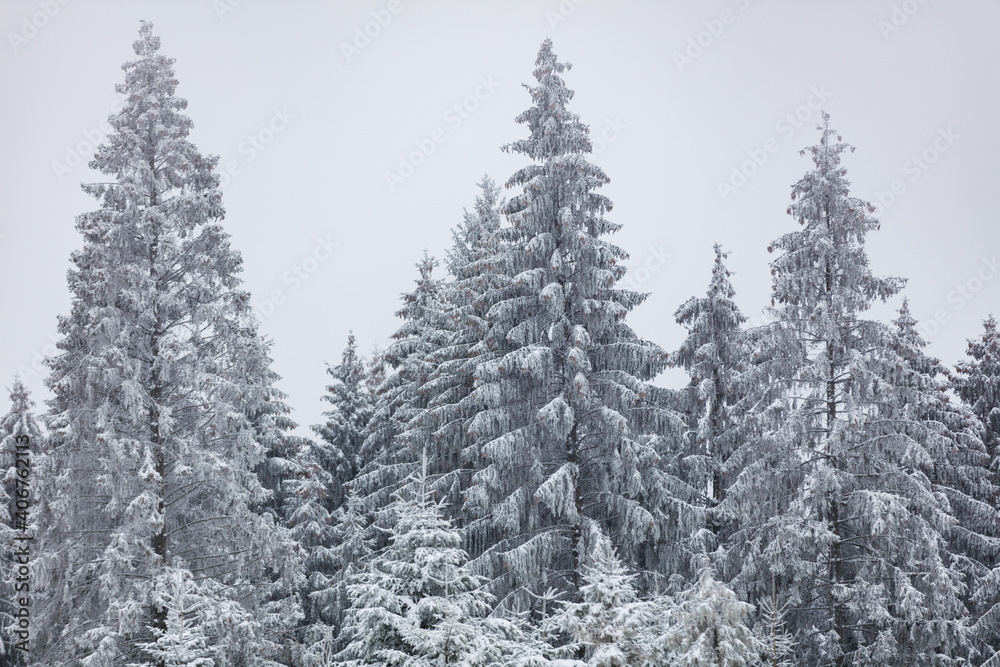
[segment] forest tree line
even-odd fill
[[[75,220],[84,245],[70,257],[71,311],[59,319],[59,353],[47,359],[50,399],[40,414],[19,378],[11,386],[12,409],[0,422],[4,552],[0,579],[3,658],[9,665],[112,667],[544,665],[640,666],[785,665],[835,666],[1000,665],[1000,339],[991,316],[953,370],[930,356],[904,297],[891,323],[866,316],[874,304],[900,298],[906,281],[879,275],[869,264],[864,240],[879,227],[870,203],[851,195],[842,159],[851,149],[823,117],[809,170],[792,187],[789,231],[771,243],[772,296],[765,323],[752,326],[737,306],[725,250],[717,244],[709,284],[673,314],[687,338],[669,352],[631,330],[627,317],[648,295],[625,287],[627,253],[608,240],[621,226],[607,217],[613,204],[598,191],[610,178],[592,162],[589,129],[569,107],[573,93],[548,39],[537,54],[528,108],[515,119],[528,136],[502,147],[525,162],[501,187],[485,176],[444,257],[419,259],[414,288],[403,295],[392,343],[365,359],[350,335],[339,363],[329,367],[326,421],[298,437],[241,277],[242,261],[225,230],[216,157],[202,155],[187,138],[192,124],[151,24],[144,22],[118,91],[125,98],[90,166],[108,178],[83,187],[99,204]],[[30,533],[30,640],[20,634],[15,541]],[[18,448],[25,435],[32,441],[29,512],[19,514]],[[658,387],[651,381],[668,367],[683,368],[690,380],[681,390]]]

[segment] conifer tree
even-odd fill
[[[357,577],[372,554],[372,545],[375,541],[365,506],[358,494],[351,488],[344,503],[328,519],[329,524],[319,528],[324,536],[322,544],[314,546],[307,561],[308,584],[303,590],[304,605],[307,610],[307,623],[311,624],[303,634],[311,658],[318,660],[324,655],[337,653],[345,647],[337,644],[345,613],[350,604],[347,588]]]
[[[357,475],[361,467],[361,449],[366,436],[366,428],[372,415],[372,409],[365,381],[366,377],[365,361],[358,353],[354,334],[350,333],[339,365],[326,369],[332,380],[323,399],[332,406],[324,415],[327,419],[325,424],[313,426],[313,431],[323,440],[313,447],[319,465],[330,474],[326,498],[326,508],[332,513],[344,503],[347,486]]]
[[[472,211],[465,210],[463,221],[453,232],[453,243],[447,254],[446,264],[451,280],[442,284],[442,295],[449,333],[443,346],[430,355],[434,370],[422,390],[427,398],[427,408],[407,428],[429,430],[429,470],[434,479],[434,488],[442,493],[454,521],[463,526],[462,505],[477,458],[467,426],[477,407],[472,394],[476,369],[493,354],[486,337],[489,329],[487,314],[497,290],[507,283],[508,277],[500,266],[493,263],[500,251],[500,191],[492,180],[485,175],[478,184],[480,189]]]
[[[1000,533],[1000,478],[997,474],[998,436],[1000,428],[1000,383],[997,378],[1000,345],[993,316],[984,320],[984,331],[979,339],[969,341],[967,353],[970,358],[958,363],[948,385],[962,400],[964,408],[972,412],[981,430],[981,447],[979,438],[965,442],[944,441],[936,449],[930,478],[945,487],[956,521],[949,547],[966,572],[968,591],[966,602],[974,619],[970,635],[985,665],[991,660],[1000,664]],[[958,408],[949,404],[942,386],[937,391],[942,398],[931,404],[937,414],[962,414]],[[900,320],[905,320],[918,346],[924,346],[908,313],[901,313]],[[930,359],[934,376],[948,374],[938,360]],[[945,411],[938,407],[943,401],[949,409]]]
[[[968,342],[967,356],[970,358],[957,364],[951,386],[958,395],[973,411],[985,427],[983,441],[990,458],[990,467],[993,477],[993,485],[1000,487],[1000,334],[998,334],[996,321],[992,315],[984,321],[984,331],[980,338]],[[993,504],[1000,507],[1000,498]]]
[[[417,265],[419,274],[414,291],[402,295],[403,307],[395,314],[404,321],[399,330],[393,335],[393,342],[379,354],[379,363],[385,366],[384,377],[375,392],[373,412],[366,430],[367,436],[362,446],[361,456],[366,462],[353,483],[371,513],[387,507],[392,496],[418,467],[421,455],[431,438],[429,425],[421,421],[427,405],[428,395],[424,388],[434,372],[434,355],[450,340],[450,328],[444,300],[442,282],[432,275],[437,262],[425,252],[423,258]]]
[[[273,370],[267,370],[268,382],[272,383],[263,401],[249,416],[255,432],[255,438],[265,451],[265,459],[254,469],[269,499],[257,510],[269,513],[276,524],[286,524],[295,506],[294,500],[289,497],[289,481],[298,476],[300,452],[309,446],[308,439],[288,434],[298,426],[289,416],[291,410],[285,402],[286,394],[272,385],[281,379]]]
[[[942,363],[924,352],[925,342],[917,331],[917,323],[910,312],[908,303],[905,299],[895,323],[900,355],[903,362],[896,385],[895,395],[899,417],[912,422],[905,435],[914,442],[903,461],[925,475],[933,491],[947,499],[946,509],[953,521],[945,536],[949,544],[943,560],[963,574],[961,598],[965,606],[961,611],[980,617],[967,638],[964,625],[958,631],[963,635],[956,645],[974,655],[976,650],[992,652],[988,644],[997,644],[997,624],[990,618],[1000,613],[1000,591],[990,584],[991,567],[1000,544],[1000,514],[992,501],[999,495],[989,472],[990,459],[981,437],[982,424],[967,406],[953,402],[947,393],[947,372]],[[968,639],[979,647],[967,647]]]
[[[298,587],[298,595],[303,611],[303,618],[297,634],[301,645],[310,646],[326,631],[322,609],[318,608],[312,599],[313,593],[324,590],[326,578],[332,574],[334,570],[331,548],[335,540],[334,515],[329,509],[330,488],[334,485],[332,475],[319,462],[322,456],[316,453],[317,443],[304,439],[296,455],[294,477],[285,481],[288,498],[288,524],[292,538],[304,552],[303,571],[304,579]]]
[[[726,477],[731,457],[746,440],[750,424],[747,414],[752,393],[752,368],[741,328],[746,319],[734,302],[735,292],[729,279],[730,273],[724,263],[727,256],[716,243],[712,277],[705,297],[692,297],[675,312],[675,319],[689,331],[687,337],[670,362],[687,370],[690,380],[684,394],[684,412],[689,426],[678,475],[686,479],[706,510],[706,529],[712,533],[711,540],[704,536],[700,539],[702,550],[713,550],[719,546],[719,535],[724,519],[716,509],[724,498],[730,482]]]
[[[766,430],[742,456],[744,463],[724,503],[742,522],[731,542],[738,571],[731,584],[752,602],[762,598],[770,581],[788,594],[793,632],[801,631],[796,660],[813,665],[886,664],[956,660],[967,650],[963,638],[962,575],[942,548],[951,526],[948,503],[913,461],[932,458],[926,443],[913,434],[927,432],[919,414],[898,408],[908,380],[896,333],[888,327],[863,316],[873,303],[898,293],[902,280],[874,276],[863,245],[867,234],[878,227],[870,204],[851,196],[840,156],[851,147],[841,142],[824,113],[819,144],[808,149],[816,167],[793,186],[791,213],[802,229],[781,236],[771,247],[781,254],[772,262],[774,322],[757,352],[773,383],[783,391],[758,414]]]
[[[660,645],[660,635],[663,628],[655,601],[639,600],[635,582],[636,576],[629,573],[614,551],[608,539],[599,539],[593,564],[586,567],[580,592],[582,601],[565,603],[548,623],[570,637],[571,645],[583,649],[583,655],[589,667],[639,667],[666,664]]]
[[[350,484],[359,471],[361,462],[360,450],[365,438],[367,425],[372,413],[366,382],[366,364],[358,354],[355,337],[351,332],[339,365],[326,369],[333,379],[323,398],[333,406],[325,414],[327,422],[311,427],[321,438],[317,441],[304,441],[296,460],[296,477],[286,483],[293,507],[288,518],[293,537],[302,545],[307,554],[304,565],[306,582],[299,590],[305,616],[299,634],[305,646],[311,646],[331,633],[330,626],[338,629],[343,607],[338,601],[339,588],[331,585],[344,565],[338,562],[338,519],[341,515]]]
[[[166,628],[150,628],[156,640],[141,645],[142,650],[157,664],[167,667],[215,667],[216,663],[205,630],[202,612],[207,605],[188,570],[179,568],[166,570],[161,576],[159,582],[165,590],[160,593],[163,606],[167,609]]]
[[[169,613],[155,586],[175,558],[182,557],[202,585],[218,590],[211,613],[229,617],[230,631],[214,640],[221,657],[250,664],[271,664],[298,611],[291,588],[297,582],[298,558],[286,528],[275,523],[274,499],[257,474],[283,436],[266,341],[261,338],[239,277],[241,260],[219,222],[224,214],[213,157],[203,157],[187,138],[193,123],[182,112],[187,103],[177,95],[171,60],[161,54],[150,23],[143,22],[134,48],[138,59],[124,64],[125,82],[116,88],[126,98],[122,110],[108,118],[112,131],[90,165],[107,175],[107,181],[83,186],[101,205],[76,219],[84,247],[72,254],[70,315],[60,318],[60,354],[51,360],[52,477],[35,566],[37,635],[32,658],[40,664],[74,663],[103,667],[139,659],[151,628],[165,633]]]
[[[539,51],[534,75],[538,84],[527,87],[534,104],[516,119],[528,129],[529,137],[504,147],[533,161],[510,178],[506,186],[522,188],[502,209],[511,226],[503,228],[504,247],[493,262],[511,277],[509,286],[499,287],[487,314],[494,356],[477,368],[474,393],[478,411],[470,423],[480,462],[469,492],[470,543],[486,547],[475,552],[477,567],[493,579],[496,592],[507,605],[528,603],[526,595],[552,585],[576,592],[598,528],[606,528],[624,557],[644,570],[658,570],[659,546],[682,512],[657,466],[662,442],[642,438],[645,433],[668,434],[679,425],[679,418],[653,405],[646,382],[666,366],[664,352],[636,335],[624,319],[645,296],[615,286],[624,273],[625,252],[603,238],[620,228],[604,217],[612,202],[596,192],[609,178],[586,159],[592,148],[587,128],[567,106],[573,94],[560,76],[569,66],[558,62],[548,39]]]
[[[500,664],[502,659],[513,651],[507,638],[517,632],[508,622],[485,618],[492,608],[493,599],[484,587],[485,580],[469,572],[460,532],[442,514],[440,506],[431,498],[424,457],[423,469],[397,497],[389,509],[396,517],[386,549],[374,557],[348,588],[352,602],[341,634],[350,642],[341,658],[358,667],[378,667],[402,665],[417,667],[459,663],[471,667]]]
[[[788,605],[779,603],[778,591],[774,589],[772,582],[772,589],[769,596],[762,598],[758,605],[757,625],[754,629],[762,647],[762,662],[765,667],[796,667],[792,660],[796,643],[795,638],[788,630]]]
[[[754,610],[753,606],[739,600],[734,592],[713,577],[711,564],[702,565],[696,584],[679,596],[678,600],[668,607],[668,627],[664,635],[664,649],[669,657],[669,665],[679,667],[749,667],[761,664],[762,643],[747,624]]]

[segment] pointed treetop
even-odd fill
[[[153,23],[141,20],[138,40],[133,43],[133,49],[140,60],[128,61],[121,66],[126,73],[126,84],[117,84],[116,91],[123,94],[128,94],[134,99],[139,91],[148,88],[155,90],[159,86],[165,96],[173,96],[178,83],[171,68],[176,60],[159,54],[160,38],[153,34]],[[177,100],[180,109],[186,107],[186,100]]]
[[[842,136],[830,126],[830,113],[823,111],[822,122],[815,127],[822,132],[819,143],[801,150],[799,155],[811,154],[816,170],[805,177],[793,186],[792,199],[795,200],[809,194],[810,189],[817,187],[816,179],[812,177],[814,173],[826,181],[826,185],[832,188],[829,195],[846,197],[849,193],[848,187],[850,183],[846,178],[846,168],[840,166],[840,155],[846,150],[855,151],[854,147],[842,141]],[[851,200],[857,203],[860,215],[869,224],[868,228],[877,229],[879,225],[874,220],[863,215],[863,212],[870,212],[875,209],[869,204],[860,200]],[[804,208],[801,203],[797,206],[793,205],[790,211],[801,224],[805,224]]]
[[[346,365],[349,364],[353,364],[357,358],[357,351],[356,338],[352,330],[349,330],[347,345],[343,351],[342,356],[342,363]]]
[[[416,265],[421,276],[421,280],[425,281],[431,279],[433,270],[438,264],[437,260],[429,254],[428,250],[425,248],[423,251],[423,257]]]
[[[821,111],[822,122],[815,127],[822,132],[819,144],[801,150],[799,155],[803,155],[807,152],[811,153],[815,164],[819,167],[825,167],[835,168],[839,163],[839,155],[845,150],[855,151],[855,147],[842,142],[842,136],[830,126],[830,114],[825,111]]]
[[[974,339],[969,339],[966,353],[970,359],[961,361],[955,366],[958,373],[969,377],[963,382],[967,384],[976,376],[979,380],[988,379],[990,384],[996,383],[995,378],[1000,377],[1000,337],[998,333],[996,320],[991,313],[983,323],[983,332],[981,336]],[[964,400],[974,402],[973,395],[976,391],[971,388],[962,386],[959,391],[973,392],[962,396]]]
[[[484,175],[477,185],[479,192],[475,199],[472,211],[463,210],[463,220],[452,231],[452,245],[446,254],[446,265],[449,272],[455,279],[462,280],[479,276],[483,269],[482,263],[494,250],[495,235],[501,226],[500,203],[500,189],[489,175]]]
[[[716,319],[720,316],[717,311],[720,306],[732,313],[724,320],[726,330],[737,331],[746,318],[734,303],[735,289],[729,279],[733,273],[724,264],[730,253],[724,251],[720,243],[713,246],[715,255],[711,278],[705,298],[692,297],[678,308],[674,315],[677,323],[696,329],[705,329],[699,332],[705,334],[716,331],[716,327],[724,323]],[[709,318],[704,324],[708,327],[701,327],[698,319],[705,316]]]
[[[219,177],[212,172],[219,158],[212,156],[203,156],[187,138],[193,125],[191,119],[182,113],[188,101],[175,95],[178,82],[172,68],[175,60],[159,54],[160,39],[152,34],[152,24],[144,21],[140,26],[140,36],[133,46],[138,58],[122,65],[126,77],[114,89],[125,98],[121,110],[107,119],[113,131],[97,149],[91,168],[113,177],[116,183],[83,184],[84,191],[98,198],[105,198],[106,205],[113,209],[122,209],[121,197],[133,198],[151,207],[173,199],[169,206],[174,218],[182,227],[189,228],[225,216],[218,189]]]
[[[527,125],[531,133],[529,138],[504,145],[503,150],[521,153],[538,160],[569,154],[590,153],[592,149],[588,126],[580,122],[578,115],[568,110],[567,105],[574,95],[574,91],[568,89],[559,74],[571,68],[571,64],[558,62],[550,39],[546,39],[540,48],[533,74],[539,85],[534,86],[524,84],[535,104],[516,118],[516,122]]]
[[[731,300],[735,295],[735,291],[729,279],[733,273],[724,265],[724,260],[728,258],[729,253],[723,251],[721,244],[717,243],[713,245],[716,256],[712,273],[712,279],[709,290],[708,296],[720,296]]]
[[[488,174],[484,174],[477,184],[482,193],[476,197],[475,204],[475,210],[476,214],[484,217],[492,213],[495,203],[499,196],[499,189],[492,178]]]
[[[839,309],[855,313],[867,310],[875,300],[885,301],[903,288],[905,280],[893,277],[881,278],[872,273],[864,246],[868,232],[879,229],[879,221],[870,213],[875,209],[869,202],[850,195],[850,183],[840,162],[840,153],[851,148],[829,125],[829,114],[823,113],[823,123],[817,127],[821,132],[820,143],[802,151],[811,153],[815,167],[792,186],[792,202],[787,211],[803,228],[786,234],[767,247],[769,252],[784,251],[771,265],[773,280],[772,304],[779,303],[794,310],[815,307],[820,294],[830,296]],[[813,311],[797,313],[794,317],[808,319],[821,315]],[[824,310],[823,319],[832,316]]]
[[[144,57],[152,56],[160,49],[160,41],[159,37],[153,35],[153,23],[145,20],[140,20],[140,39],[133,43],[133,48],[137,55]]]
[[[30,393],[19,374],[15,374],[13,381],[9,389],[9,394],[12,405],[11,408],[11,413],[19,413],[26,412],[32,409],[35,405],[34,401],[30,398]]]
[[[897,333],[906,343],[918,348],[926,347],[926,343],[920,335],[916,328],[917,322],[910,311],[908,298],[904,298],[901,306],[898,312],[898,317],[892,322],[897,328]]]

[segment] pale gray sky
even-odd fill
[[[637,332],[672,350],[684,334],[671,315],[684,299],[705,290],[716,240],[728,247],[739,304],[752,317],[769,301],[768,242],[795,225],[785,213],[792,184],[811,166],[797,151],[815,142],[819,106],[831,111],[833,124],[857,150],[846,162],[855,195],[883,204],[882,229],[869,238],[869,252],[875,272],[906,277],[913,311],[929,327],[932,353],[953,365],[1000,296],[1000,232],[995,212],[1000,4],[984,0],[827,1],[419,0],[314,1],[276,0],[4,0],[0,7],[0,81],[5,99],[0,111],[0,276],[3,322],[0,332],[0,384],[6,387],[19,367],[39,402],[46,396],[38,362],[69,303],[65,277],[70,252],[80,244],[73,217],[96,206],[78,187],[96,176],[85,165],[109,113],[141,19],[153,20],[164,53],[177,59],[176,71],[200,151],[220,155],[225,178],[226,225],[245,260],[244,281],[265,314],[262,330],[274,340],[273,358],[297,420],[304,428],[320,420],[326,361],[336,362],[351,328],[366,352],[397,329],[398,294],[410,289],[422,247],[440,257],[483,172],[502,183],[525,161],[498,148],[526,134],[512,119],[531,103],[525,90],[540,42],[549,35],[561,60],[575,64],[565,79],[576,92],[573,108],[605,143],[594,159],[613,179],[605,192],[616,203],[611,218],[625,226],[614,240],[632,254],[633,284],[653,294],[630,318]],[[423,146],[411,173],[399,164]],[[405,175],[390,187],[386,172]]]

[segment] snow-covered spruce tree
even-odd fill
[[[1000,498],[994,490],[1000,485],[1000,336],[995,319],[991,316],[985,320],[983,333],[979,338],[969,341],[967,352],[969,359],[959,362],[951,379],[951,388],[977,416],[983,424],[983,441],[988,456],[991,475],[990,484],[994,491],[990,504],[995,513],[1000,507]],[[990,666],[1000,665],[1000,590],[1000,547],[987,551],[980,551],[975,563],[978,576],[971,588],[971,606],[977,618],[972,630],[981,654]],[[983,517],[988,516],[989,512],[982,512]],[[994,522],[991,526],[995,529],[998,524]]]
[[[158,578],[156,586],[163,589],[159,592],[161,603],[167,612],[165,628],[154,627],[150,629],[156,640],[141,644],[140,648],[151,658],[151,663],[171,667],[215,667],[217,663],[213,657],[214,651],[210,648],[205,626],[204,610],[211,605],[211,601],[205,599],[189,571],[182,568],[168,568]]]
[[[151,639],[149,627],[166,630],[168,611],[156,593],[155,583],[177,557],[188,563],[199,585],[216,588],[215,609],[205,612],[230,619],[213,641],[220,658],[239,665],[270,664],[280,650],[276,639],[298,619],[293,592],[299,560],[286,528],[275,524],[270,495],[256,473],[268,456],[267,445],[282,438],[272,401],[275,397],[267,343],[261,338],[239,278],[241,260],[218,221],[224,216],[213,157],[203,157],[187,139],[192,123],[182,112],[187,103],[176,96],[172,60],[158,53],[159,40],[144,21],[135,48],[138,59],[125,64],[124,108],[108,119],[113,130],[90,165],[108,176],[107,181],[83,186],[101,202],[99,209],[76,218],[84,246],[73,254],[68,280],[72,296],[71,313],[59,321],[61,353],[50,360],[51,455],[56,476],[46,487],[47,502],[33,575],[39,590],[34,609],[38,625],[31,659],[41,666],[68,663],[104,667],[141,659],[140,646]]]
[[[664,628],[656,601],[639,599],[635,583],[636,576],[631,574],[615,554],[609,540],[602,535],[595,550],[593,565],[585,567],[580,591],[581,601],[565,603],[546,623],[570,637],[571,646],[581,648],[588,667],[642,667],[668,664],[659,639]]]
[[[332,515],[326,515],[324,520],[309,516],[307,521],[298,513],[293,520],[293,536],[299,531],[315,531],[307,537],[316,544],[309,545],[306,565],[309,583],[300,590],[307,616],[301,634],[309,659],[319,664],[323,654],[339,652],[337,642],[345,612],[350,604],[347,588],[361,570],[365,561],[371,556],[373,539],[371,524],[364,503],[353,489],[349,489],[346,500]]]
[[[949,537],[949,552],[966,575],[967,594],[965,600],[975,620],[969,632],[981,656],[1000,660],[1000,515],[995,456],[1000,410],[990,406],[997,383],[988,376],[998,368],[994,355],[1000,351],[996,338],[996,325],[992,318],[986,319],[983,339],[970,342],[968,352],[972,360],[958,364],[949,386],[963,399],[964,405],[954,405],[947,396],[944,379],[948,374],[941,362],[923,353],[924,344],[905,302],[897,323],[904,356],[916,386],[914,408],[927,424],[926,447],[931,459],[918,462],[937,489],[947,497],[956,523]]]
[[[917,330],[917,323],[910,313],[908,303],[905,299],[896,321],[899,353],[905,363],[897,394],[906,417],[915,421],[922,430],[911,429],[907,432],[929,456],[907,462],[923,470],[936,491],[943,493],[948,500],[956,529],[950,534],[951,552],[976,560],[981,566],[990,567],[997,563],[996,557],[1000,544],[1000,513],[996,505],[1000,492],[994,483],[990,471],[991,459],[982,435],[990,435],[971,407],[953,401],[947,392],[949,385],[949,373],[940,360],[929,356],[922,349],[927,345]]]
[[[752,390],[750,385],[753,367],[741,327],[746,320],[734,300],[735,292],[729,279],[730,273],[724,263],[727,255],[717,243],[714,248],[716,255],[709,287],[705,297],[692,297],[675,312],[676,321],[687,329],[688,334],[678,351],[671,355],[671,363],[684,368],[691,378],[683,393],[684,412],[688,427],[677,474],[688,481],[706,509],[705,529],[711,533],[695,540],[704,552],[720,547],[720,531],[725,520],[715,509],[724,498],[730,482],[726,477],[731,456],[746,440],[750,422],[747,417]]]
[[[427,429],[432,433],[428,444],[429,470],[434,479],[434,488],[440,492],[457,524],[462,526],[464,494],[471,480],[471,471],[478,458],[467,428],[468,421],[476,410],[475,400],[471,397],[476,369],[493,353],[486,340],[488,329],[486,315],[499,288],[506,284],[507,278],[502,268],[491,263],[500,253],[499,231],[501,224],[499,189],[487,175],[478,184],[480,189],[472,211],[465,210],[463,221],[453,231],[453,243],[445,259],[451,280],[442,284],[444,305],[450,335],[447,343],[432,354],[430,359],[435,368],[422,389],[426,396],[426,407],[407,429]]]
[[[486,581],[469,571],[466,553],[461,549],[462,535],[442,513],[441,507],[432,499],[427,477],[425,456],[423,467],[399,493],[389,509],[395,516],[388,546],[367,563],[365,568],[348,588],[352,602],[341,634],[350,642],[340,658],[355,667],[428,667],[447,664],[459,664],[471,667],[501,664],[503,657],[513,653],[509,638],[518,635],[514,624],[486,617],[492,607],[493,597],[485,590]]]
[[[419,273],[415,290],[402,295],[403,307],[395,314],[405,321],[393,336],[393,341],[380,355],[380,362],[387,366],[384,378],[375,392],[373,413],[367,427],[361,455],[366,462],[353,483],[371,513],[385,509],[393,495],[419,466],[422,453],[431,439],[429,425],[420,422],[420,418],[427,405],[427,393],[424,388],[435,369],[433,357],[450,339],[450,322],[447,316],[441,280],[433,277],[433,270],[438,262],[425,253],[423,259],[416,265]]]
[[[987,657],[1000,650],[1000,571],[997,556],[1000,551],[1000,513],[996,504],[1000,494],[990,470],[991,462],[988,444],[995,435],[988,424],[981,421],[980,412],[989,420],[989,410],[976,411],[976,401],[956,405],[946,393],[948,373],[940,361],[925,354],[923,349],[926,345],[917,330],[915,321],[905,300],[896,323],[901,355],[905,361],[905,391],[897,392],[907,408],[907,416],[916,420],[923,429],[911,429],[908,434],[921,446],[913,451],[922,457],[911,456],[911,465],[922,470],[937,492],[947,498],[954,524],[948,535],[950,560],[965,574],[966,594],[963,599],[975,619],[970,636],[980,654]],[[961,395],[963,377],[957,375],[950,378],[950,385]],[[988,353],[980,355],[990,364]],[[971,345],[970,351],[982,352]],[[973,369],[960,365],[967,372]]]
[[[31,597],[31,591],[23,588],[26,582],[17,580],[17,554],[27,544],[29,553],[35,551],[30,541],[16,538],[33,537],[34,517],[38,502],[38,475],[45,468],[41,465],[45,452],[43,433],[37,422],[33,411],[34,405],[27,388],[19,377],[15,377],[10,389],[11,409],[0,421],[0,507],[0,595],[0,663],[12,666],[24,664],[25,652],[15,647],[23,638],[13,634],[17,620],[13,614],[21,607],[17,603],[18,598]],[[27,647],[31,647],[30,638]]]
[[[761,654],[763,665],[767,667],[796,667],[792,660],[795,644],[795,637],[788,631],[788,605],[779,601],[778,591],[774,587],[772,581],[772,588],[769,596],[762,597],[758,604],[758,612],[755,632],[763,649]]]
[[[576,592],[598,527],[605,526],[624,560],[645,571],[659,568],[657,546],[678,523],[678,509],[658,465],[657,441],[642,438],[645,433],[666,434],[679,427],[679,417],[653,406],[646,382],[666,366],[666,355],[658,347],[637,337],[624,321],[628,312],[642,301],[645,295],[615,287],[625,270],[621,263],[627,253],[602,238],[620,228],[603,217],[612,203],[594,191],[609,179],[585,158],[591,150],[587,127],[566,107],[572,95],[559,75],[569,67],[557,61],[549,39],[541,45],[534,73],[538,85],[528,87],[534,105],[516,119],[528,127],[529,137],[504,147],[534,161],[511,177],[506,186],[523,188],[503,209],[511,225],[502,229],[506,245],[495,263],[511,276],[511,286],[501,288],[488,314],[494,357],[478,366],[474,394],[479,410],[469,425],[481,458],[468,498],[470,544],[486,547],[474,552],[477,567],[494,580],[495,591],[502,600],[514,591],[527,602],[525,591],[539,592],[549,585]]]
[[[984,333],[977,339],[968,341],[967,353],[969,359],[957,363],[951,386],[957,395],[974,411],[985,427],[983,441],[991,460],[990,466],[995,486],[1000,486],[1000,333],[998,333],[996,321],[992,315],[984,321]],[[999,498],[994,506],[1000,506]]]
[[[963,649],[966,640],[972,640],[976,650],[988,656],[1000,648],[1000,570],[993,572],[1000,547],[1000,514],[994,502],[1000,495],[991,478],[989,453],[981,438],[983,426],[972,409],[964,405],[955,403],[948,395],[947,371],[938,359],[928,356],[923,350],[926,344],[917,330],[916,323],[905,299],[895,322],[900,355],[904,363],[897,384],[898,411],[903,419],[913,422],[905,435],[915,441],[907,453],[906,463],[924,473],[933,491],[947,499],[947,508],[953,522],[949,532],[946,562],[964,574],[964,602],[976,619],[969,636],[962,638]]]
[[[723,504],[741,523],[729,546],[738,573],[730,584],[751,602],[761,599],[772,580],[789,597],[791,631],[799,636],[796,657],[799,664],[843,666],[861,664],[962,664],[962,576],[942,548],[953,523],[946,500],[913,462],[930,454],[915,452],[923,446],[911,433],[926,431],[919,416],[896,408],[907,384],[899,378],[905,362],[898,352],[898,337],[888,326],[862,317],[873,303],[898,293],[903,281],[873,275],[863,244],[867,233],[879,227],[867,202],[851,197],[840,155],[848,148],[830,127],[828,115],[824,113],[820,143],[809,150],[816,167],[793,186],[791,214],[802,227],[779,238],[771,247],[781,254],[772,262],[774,322],[758,351],[772,377],[786,392],[760,413],[765,434],[742,454],[744,465]]]
[[[754,606],[739,600],[734,592],[714,577],[711,564],[706,563],[701,568],[697,582],[674,601],[668,601],[666,605],[667,627],[662,640],[662,649],[668,657],[665,663],[674,667],[749,667],[762,664],[760,657],[764,650],[762,643],[747,624],[752,617]]]
[[[268,369],[266,382],[272,383],[261,404],[249,415],[255,431],[255,438],[265,451],[265,458],[254,470],[269,497],[261,509],[271,513],[275,523],[286,523],[294,505],[289,500],[286,482],[297,476],[299,452],[308,445],[308,439],[286,434],[298,427],[288,416],[291,411],[285,402],[287,395],[272,385],[281,378],[273,371]]]
[[[452,230],[452,245],[446,255],[446,268],[459,287],[462,296],[454,299],[456,303],[463,302],[471,305],[489,289],[488,280],[494,276],[496,267],[489,266],[483,261],[497,254],[498,232],[502,225],[501,208],[503,204],[500,189],[490,177],[484,174],[477,184],[479,192],[474,201],[473,210],[463,210],[463,221]],[[480,316],[485,317],[485,311]]]
[[[331,513],[342,505],[346,496],[346,487],[358,474],[361,462],[360,451],[366,437],[366,428],[372,416],[372,408],[366,384],[366,363],[358,353],[355,336],[352,331],[348,337],[347,345],[342,353],[341,364],[326,369],[332,380],[323,399],[332,406],[324,415],[327,419],[326,423],[311,427],[321,440],[314,448],[318,463],[332,476],[327,489],[326,507]]]
[[[296,633],[300,646],[309,647],[325,630],[322,611],[313,604],[310,597],[313,592],[325,589],[325,580],[334,570],[330,549],[334,543],[334,518],[329,506],[330,487],[334,484],[332,476],[319,462],[322,455],[316,452],[317,444],[310,440],[303,439],[294,460],[294,476],[283,483],[287,497],[288,523],[291,536],[304,552],[304,580],[298,587],[298,593],[303,613],[303,617]]]
[[[333,379],[323,398],[333,406],[325,413],[326,423],[312,427],[319,437],[319,441],[305,441],[296,458],[296,477],[286,482],[291,507],[288,521],[293,536],[306,550],[305,570],[306,582],[299,590],[305,615],[299,634],[304,645],[310,646],[328,633],[327,625],[339,625],[341,605],[331,598],[338,591],[329,584],[341,568],[335,553],[337,546],[337,516],[345,502],[348,486],[360,469],[360,449],[365,437],[365,429],[372,413],[366,382],[365,361],[358,355],[355,337],[351,332],[340,364],[327,369]]]

